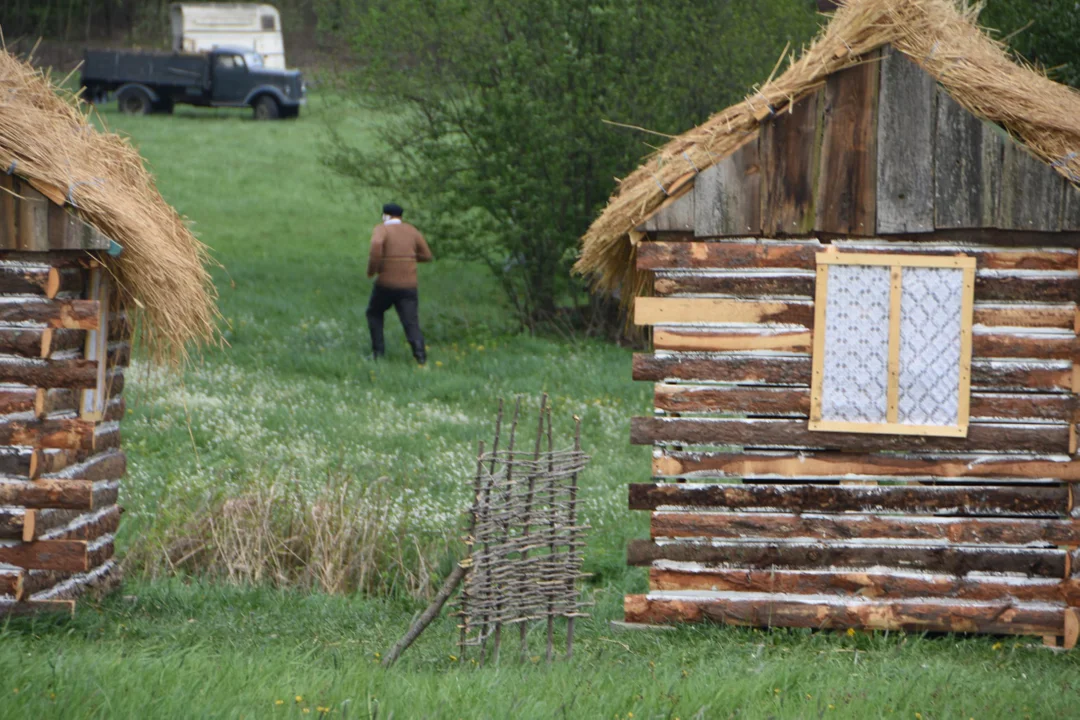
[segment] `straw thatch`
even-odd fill
[[[177,212],[160,195],[136,148],[116,134],[97,131],[88,121],[83,103],[53,85],[43,73],[0,49],[0,172],[6,170],[66,198],[81,218],[124,247],[119,257],[108,259],[108,266],[120,289],[120,299],[140,329],[140,336],[155,360],[182,362],[190,345],[213,341],[216,336],[216,293],[206,266],[208,259],[206,247],[195,238]]]
[[[671,140],[625,180],[584,237],[575,271],[592,276],[598,288],[608,291],[622,290],[625,299],[642,291],[646,278],[635,270],[635,249],[631,231],[665,202],[691,189],[693,174],[715,164],[738,148],[769,117],[821,87],[827,76],[859,61],[865,54],[889,44],[912,59],[937,80],[961,106],[978,117],[1001,125],[1034,153],[1072,181],[1080,184],[1080,94],[1011,59],[1003,44],[991,38],[975,24],[980,7],[963,0],[843,0],[832,20],[810,47],[779,76],[771,79],[743,101],[714,115],[703,124]]]

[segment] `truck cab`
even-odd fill
[[[253,106],[256,119],[270,119],[295,116],[306,101],[304,85],[299,71],[266,68],[260,54],[250,50],[226,47],[216,49],[210,53],[211,106]]]

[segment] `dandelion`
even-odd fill
[[[916,720],[922,720],[922,716],[921,713],[917,712],[914,714]]]
[[[997,642],[992,646],[992,650],[995,651],[1001,650],[1003,646],[1003,642]]]
[[[305,706],[302,710],[303,714],[309,714],[310,712],[310,708],[306,707]]]
[[[485,349],[484,345],[478,345],[476,349],[477,349],[478,352],[483,352]]]
[[[811,698],[812,700],[812,695],[809,693],[806,694],[806,699],[810,700]]]
[[[856,632],[855,632],[854,628],[848,628],[846,632],[849,637],[851,637],[855,636]]]
[[[774,688],[774,694],[778,694],[781,692],[780,688]]]
[[[827,706],[829,710],[835,710],[835,706],[834,704],[830,704]]]
[[[450,656],[449,654],[449,659],[456,662],[458,660],[457,656],[451,654]]]
[[[436,367],[441,367],[443,366],[443,362],[439,360],[438,359],[435,363]]]
[[[275,700],[275,706],[280,706],[284,704],[284,700],[279,699]]]
[[[330,712],[330,708],[328,707],[321,706],[317,706],[316,710],[321,714],[325,714]]]
[[[296,695],[295,697],[295,701],[297,704],[301,703],[303,699],[301,695]]]

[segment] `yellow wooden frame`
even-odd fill
[[[104,268],[97,265],[90,270],[90,280],[87,297],[99,301],[99,320],[98,329],[88,331],[84,348],[85,359],[97,361],[96,382],[94,388],[86,388],[81,392],[80,403],[80,416],[81,420],[97,422],[102,420],[107,400],[107,386],[108,321],[110,301],[109,279]]]
[[[884,434],[966,437],[969,423],[973,312],[976,258],[967,256],[934,256],[893,254],[817,252],[812,366],[810,418],[808,428],[815,431]],[[821,403],[824,363],[826,308],[830,265],[869,265],[890,267],[889,354],[886,423],[867,423],[821,420]],[[960,380],[957,425],[927,426],[898,423],[900,329],[903,267],[921,267],[959,269],[963,270],[963,284],[961,316]]]

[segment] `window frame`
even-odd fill
[[[816,271],[810,412],[808,429],[813,431],[957,437],[966,437],[969,423],[973,312],[976,258],[962,254],[942,256],[890,253],[840,253],[831,247],[830,251],[816,253]],[[890,268],[890,295],[886,423],[868,423],[821,419],[822,389],[824,374],[825,331],[829,268],[834,265],[886,266]],[[912,425],[898,422],[900,367],[900,342],[902,283],[903,269],[912,267],[963,270],[961,309],[961,336],[957,425]]]
[[[97,423],[103,419],[109,395],[107,362],[108,354],[109,314],[111,290],[108,273],[99,263],[89,270],[87,299],[98,301],[98,329],[88,330],[84,347],[84,359],[97,361],[95,387],[83,389],[80,395],[80,419]]]

